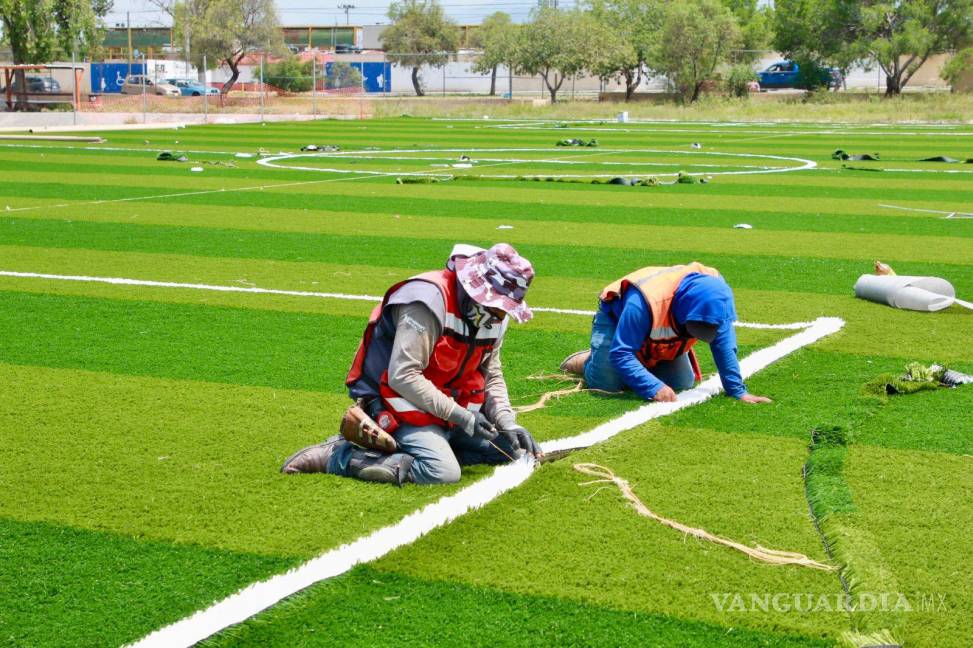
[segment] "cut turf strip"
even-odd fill
[[[519,461],[498,467],[492,475],[403,518],[400,522],[376,531],[350,544],[331,550],[291,571],[252,585],[204,610],[152,633],[133,645],[140,648],[190,646],[228,627],[240,623],[284,599],[316,583],[346,572],[356,565],[374,560],[397,548],[410,544],[430,531],[488,503],[527,480],[537,464],[526,457]],[[697,388],[679,394],[678,401],[671,403],[650,403],[582,434],[541,444],[544,451],[587,447],[652,420],[705,401],[722,391],[717,375],[701,383]],[[741,361],[741,374],[746,378],[791,353],[841,329],[845,323],[837,318],[819,318],[808,329],[752,354]]]

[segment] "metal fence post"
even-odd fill
[[[71,68],[72,88],[72,103],[73,125],[77,126],[77,117],[79,93],[80,92],[77,81],[78,79],[78,74],[76,68],[76,52],[72,50],[72,64]]]
[[[146,112],[147,114],[146,83],[148,77],[147,72],[147,66],[145,56],[143,53],[142,58],[143,70],[141,87],[142,91],[142,102],[143,124],[147,123],[147,119]]]
[[[265,107],[264,106],[264,100],[265,102],[264,93],[265,90],[264,85],[264,61],[265,55],[262,54],[260,60],[260,66],[259,70],[260,78],[260,116],[263,121]]]
[[[316,56],[314,56],[311,61],[312,93],[312,117],[316,117],[317,113],[316,98],[316,87],[317,83],[316,70]]]
[[[204,90],[203,97],[204,119],[205,124],[208,120],[208,91],[209,87],[208,82],[208,72],[206,55],[203,55],[202,59],[203,71],[203,82]]]
[[[508,98],[511,102],[513,99],[513,82],[512,65],[508,64],[508,94],[509,94]]]
[[[383,96],[387,98],[391,83],[391,67],[387,61],[387,53],[383,51],[382,72],[383,84],[382,82],[383,92]]]
[[[447,59],[447,63],[443,65],[442,86],[442,96],[444,96],[445,98],[446,92],[446,66],[448,63],[448,57]]]

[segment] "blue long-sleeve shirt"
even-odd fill
[[[682,280],[674,296],[671,308],[676,323],[682,329],[689,320],[717,325],[718,329],[710,348],[725,391],[730,397],[739,398],[747,393],[737,358],[737,344],[733,323],[736,317],[731,290],[722,279],[692,272]],[[621,298],[605,303],[601,307],[618,322],[610,349],[610,358],[627,385],[645,399],[652,399],[665,384],[640,363],[635,354],[639,351],[652,324],[651,310],[638,288],[629,287]]]

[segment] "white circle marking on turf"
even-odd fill
[[[320,172],[365,174],[379,176],[409,176],[452,177],[451,173],[435,172],[401,172],[302,166],[284,164],[280,162],[302,158],[327,159],[360,159],[379,160],[412,159],[427,160],[431,158],[397,157],[402,154],[425,153],[504,153],[544,152],[559,153],[565,150],[540,148],[446,148],[442,149],[393,149],[370,151],[346,151],[315,153],[283,154],[259,159],[257,163],[268,168]],[[794,157],[765,154],[670,150],[666,149],[599,149],[599,153],[658,153],[679,155],[710,156],[791,162],[799,165],[785,167],[749,166],[743,170],[700,172],[689,172],[688,175],[749,175],[779,173],[814,169],[818,165],[815,161]],[[657,162],[621,162],[563,161],[555,159],[522,160],[517,158],[504,160],[498,163],[513,163],[534,162],[540,164],[577,164],[645,166],[664,164]],[[567,174],[488,174],[489,178],[505,179],[521,177],[592,178],[617,176],[619,172],[611,173]],[[679,172],[649,172],[648,175],[663,176],[677,176]],[[715,166],[711,165],[674,164],[672,166]]]

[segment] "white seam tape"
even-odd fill
[[[287,296],[324,298],[346,300],[380,302],[382,297],[376,296],[325,292],[301,291],[248,287],[146,280],[126,278],[77,275],[64,275],[0,270],[0,276],[23,278],[69,281],[166,288],[205,290],[220,292],[282,295]],[[804,322],[781,324],[772,324],[735,322],[736,326],[742,328],[787,330],[805,329],[813,324],[810,322]],[[531,311],[584,316],[593,316],[596,311],[539,307],[532,307]]]
[[[493,474],[433,503],[405,517],[397,523],[378,530],[349,544],[331,550],[287,572],[249,586],[203,610],[153,632],[134,644],[134,648],[165,648],[188,647],[233,625],[240,623],[292,595],[318,582],[345,573],[357,565],[377,559],[398,548],[413,542],[432,530],[445,525],[471,510],[481,507],[527,480],[536,465],[531,459],[524,459],[496,468]],[[651,403],[579,435],[541,444],[545,451],[587,447],[654,419],[702,402],[719,393],[718,378],[712,377],[695,389],[682,393],[675,403]],[[838,318],[818,318],[809,328],[765,349],[756,352],[741,361],[742,375],[747,377],[786,355],[841,329],[845,322]]]

